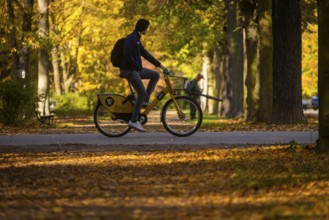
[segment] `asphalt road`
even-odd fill
[[[177,137],[165,132],[151,133],[131,133],[119,138],[109,138],[100,134],[93,134],[89,133],[85,134],[60,134],[20,135],[0,136],[0,149],[5,146],[18,146],[22,147],[27,146],[35,146],[33,147],[49,145],[55,146],[72,145],[76,145],[107,146],[117,146],[121,145],[130,146],[151,146],[155,145],[168,146],[174,145],[181,146],[204,146],[225,145],[229,146],[240,145],[270,145],[287,144],[291,141],[295,141],[299,144],[314,144],[318,137],[318,132],[316,131],[293,132],[289,131],[277,132],[266,132],[198,132],[188,137]]]

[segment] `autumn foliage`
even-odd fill
[[[223,149],[219,146],[211,148],[191,146],[187,147],[154,146],[147,149],[140,147],[123,147],[108,146],[100,148],[86,146],[83,151],[72,150],[73,148],[58,147],[54,152],[21,152],[2,152],[0,162],[0,219],[7,219],[329,219],[329,178],[327,170],[329,164],[328,155],[316,153],[312,146],[293,146],[258,146],[245,148]]]

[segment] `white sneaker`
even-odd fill
[[[145,132],[146,131],[140,123],[139,121],[134,122],[130,121],[128,122],[128,126],[142,132]]]

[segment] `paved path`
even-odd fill
[[[283,131],[285,132],[198,132],[188,137],[176,137],[166,132],[150,133],[131,133],[119,138],[109,138],[100,134],[56,134],[26,135],[0,136],[0,150],[2,146],[37,146],[52,145],[56,146],[71,145],[113,146],[124,145],[129,146],[146,146],[159,145],[164,146],[168,145],[189,146],[203,146],[226,145],[230,146],[235,145],[266,145],[287,144],[291,141],[295,141],[299,144],[314,144],[318,137],[318,132],[314,131],[298,132],[289,132]]]

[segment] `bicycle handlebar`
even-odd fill
[[[222,99],[220,99],[215,97],[200,93],[193,92],[190,94],[202,96],[207,98],[212,99],[219,102],[224,100]],[[173,73],[169,70],[171,69],[167,69],[167,68],[163,70],[163,73],[166,75],[170,75]],[[175,76],[177,77],[186,79],[187,78],[183,77]]]
[[[163,70],[164,74],[169,75],[171,75],[171,73],[170,69],[167,69],[167,68]]]

